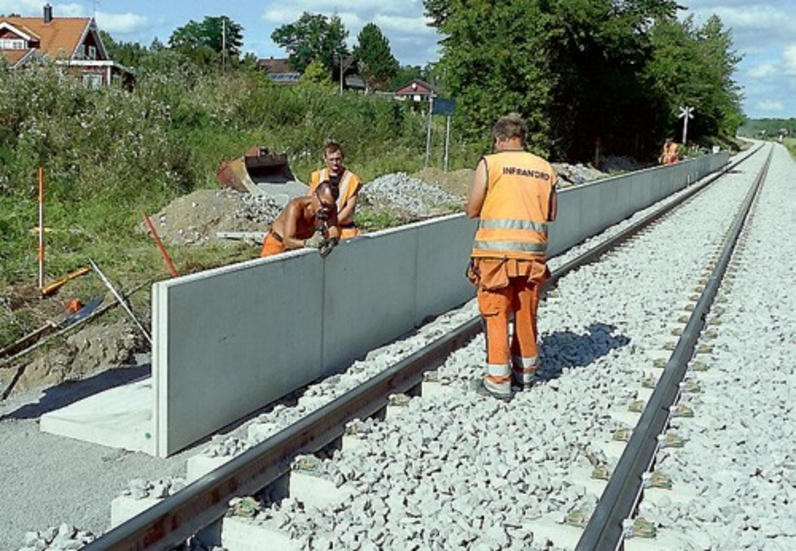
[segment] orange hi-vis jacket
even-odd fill
[[[480,214],[479,226],[476,232],[471,257],[476,258],[504,258],[522,260],[533,260],[544,259],[548,241],[548,223],[551,219],[552,204],[557,176],[555,169],[544,159],[525,151],[503,151],[484,157],[488,174],[486,195]]]
[[[358,193],[362,185],[361,179],[355,174],[345,169],[338,184],[339,194],[337,201],[338,211],[342,209],[349,199]],[[325,168],[311,172],[308,195],[311,195],[321,182],[331,179],[328,168]],[[353,219],[354,213],[352,212],[351,216],[345,220],[339,220],[340,226],[344,227],[353,225]]]

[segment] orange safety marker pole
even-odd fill
[[[44,271],[45,252],[44,233],[44,185],[43,168],[39,166],[38,173],[38,181],[39,185],[38,202],[39,227],[38,236],[38,260],[39,268],[38,273],[39,289],[43,289],[45,276]]]
[[[172,277],[177,277],[178,273],[159,236],[150,219],[146,213],[142,211],[143,216],[146,223],[150,230],[151,234],[157,245],[163,257],[165,263]]]

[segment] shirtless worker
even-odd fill
[[[326,181],[320,183],[312,195],[296,197],[288,203],[272,225],[264,240],[260,256],[267,257],[286,251],[309,247],[318,249],[324,258],[336,245],[340,236],[340,230],[336,207],[337,189]]]
[[[323,152],[323,157],[326,167],[312,172],[310,175],[308,195],[311,195],[320,182],[328,180],[338,191],[337,207],[342,239],[349,239],[359,235],[359,231],[354,222],[354,217],[358,195],[362,185],[361,178],[343,166],[344,154],[342,147],[338,142],[327,142]]]

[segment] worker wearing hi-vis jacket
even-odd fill
[[[334,186],[338,188],[339,196],[337,200],[338,210],[338,219],[340,220],[341,234],[341,239],[349,239],[359,235],[359,231],[354,222],[354,216],[358,194],[362,186],[360,178],[343,166],[344,154],[341,144],[334,142],[330,142],[325,146],[323,155],[326,167],[312,172],[310,176],[308,195],[311,195],[320,182],[328,180]]]
[[[663,164],[673,164],[679,161],[679,148],[678,144],[669,138],[665,140],[659,161]]]
[[[485,326],[486,348],[486,372],[481,389],[500,399],[511,399],[511,380],[524,391],[531,388],[538,365],[537,332],[537,315],[540,287],[550,276],[546,263],[546,251],[548,239],[548,224],[555,219],[557,206],[556,190],[557,172],[547,161],[524,150],[527,125],[517,113],[498,119],[492,130],[495,153],[483,157],[477,165],[466,207],[468,217],[480,219],[475,235],[470,265],[467,271],[468,278],[476,286],[479,309]],[[514,330],[510,340],[509,323],[512,313],[514,317]]]
[[[311,196],[296,197],[288,203],[272,225],[264,240],[260,256],[267,257],[286,251],[309,247],[319,249],[321,255],[325,257],[337,244],[340,234],[340,230],[337,218],[336,189],[328,182],[322,182]]]

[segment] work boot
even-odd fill
[[[487,378],[484,378],[481,383],[476,386],[476,392],[482,395],[489,396],[505,401],[510,401],[512,397],[511,385],[508,381],[504,383],[497,383]]]
[[[523,381],[521,375],[519,375],[514,371],[512,371],[511,382],[511,387],[516,389],[518,391],[527,391],[531,390],[533,386],[535,386],[537,380],[535,375],[530,381]]]

